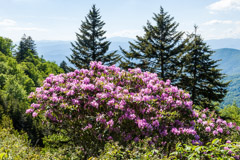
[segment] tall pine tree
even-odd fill
[[[19,44],[18,51],[16,53],[16,58],[18,62],[22,62],[23,61],[28,57],[34,56],[38,56],[36,49],[36,45],[32,38],[29,35],[28,37],[24,34]]]
[[[222,74],[220,69],[217,69],[218,66],[217,61],[211,59],[211,55],[214,53],[209,47],[203,40],[200,35],[196,34],[197,28],[195,25],[195,33],[188,36],[188,42],[186,46],[186,54],[182,57],[183,70],[183,74],[181,75],[180,82],[179,86],[187,91],[191,94],[191,98],[194,104],[200,106],[204,108],[208,108],[212,110],[214,109],[214,102],[222,102],[224,97],[227,92],[226,88],[230,82],[223,82],[224,74]]]
[[[135,43],[129,42],[130,46],[128,51],[121,49],[124,55],[124,60],[122,61],[120,66],[125,69],[130,68],[139,67],[144,71],[148,71],[153,72],[158,74],[160,78],[164,80],[169,79],[176,81],[179,76],[180,71],[181,71],[179,59],[183,51],[184,45],[182,38],[184,33],[182,32],[178,32],[176,28],[180,25],[175,22],[173,17],[172,17],[160,6],[160,13],[154,15],[153,20],[157,24],[153,25],[148,21],[146,26],[143,27],[145,33],[142,37],[137,35]]]
[[[67,59],[78,68],[88,68],[91,61],[100,61],[104,64],[107,65],[111,65],[115,64],[120,60],[120,56],[116,54],[116,51],[115,51],[111,53],[107,54],[110,44],[110,42],[105,40],[104,34],[107,32],[103,30],[103,26],[106,24],[101,20],[101,18],[99,10],[98,8],[97,10],[95,5],[93,5],[92,8],[89,13],[85,18],[85,21],[82,21],[81,27],[79,29],[80,33],[76,33],[77,41],[76,39],[75,43],[71,43],[72,47],[72,49],[71,49],[73,53]]]

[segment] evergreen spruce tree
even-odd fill
[[[68,67],[66,62],[63,60],[60,64],[60,68],[62,68],[66,74],[67,73],[70,71],[69,67]]]
[[[19,44],[18,51],[16,53],[16,58],[18,62],[20,62],[24,61],[27,57],[36,56],[38,55],[36,49],[36,45],[32,38],[29,35],[28,37],[24,34]]]
[[[115,64],[120,60],[120,56],[116,54],[116,51],[115,51],[111,53],[107,54],[107,52],[109,48],[110,42],[105,40],[104,34],[107,32],[103,30],[103,26],[106,24],[101,20],[99,9],[96,9],[95,5],[93,5],[92,8],[89,13],[85,18],[85,21],[82,21],[81,27],[79,29],[80,33],[76,33],[77,41],[76,39],[75,43],[71,43],[72,47],[72,50],[73,54],[66,58],[79,69],[84,68],[88,68],[91,61],[100,61],[104,64],[107,65],[111,65]]]
[[[184,32],[178,32],[176,28],[180,25],[175,22],[173,17],[172,17],[160,6],[160,13],[154,15],[153,20],[157,24],[153,25],[148,21],[146,26],[143,27],[145,33],[142,37],[137,35],[135,43],[129,42],[130,46],[128,51],[124,50],[120,48],[124,55],[123,59],[120,66],[125,69],[130,68],[138,67],[145,71],[153,72],[158,74],[161,79],[165,80],[170,79],[176,82],[181,70],[181,65],[179,61],[181,55],[183,51],[184,46],[184,42],[182,39]]]
[[[226,88],[230,82],[223,82],[224,74],[222,74],[220,69],[217,69],[218,66],[217,61],[211,59],[211,55],[214,53],[209,47],[203,40],[200,35],[196,34],[197,27],[195,25],[195,33],[188,36],[188,42],[186,46],[186,54],[182,57],[183,70],[183,74],[181,75],[180,82],[179,86],[186,90],[190,93],[193,104],[197,105],[204,108],[208,108],[212,110],[214,109],[214,102],[222,102],[224,97],[227,92]]]

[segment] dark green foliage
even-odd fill
[[[217,69],[218,65],[217,66],[217,61],[211,59],[213,52],[200,36],[195,33],[188,36],[188,42],[185,49],[186,52],[182,59],[183,68],[183,72],[180,79],[180,83],[181,84],[177,85],[186,90],[190,93],[193,104],[201,106],[205,108],[213,109],[214,107],[213,102],[222,102],[224,97],[227,92],[226,88],[230,82],[223,82],[224,74],[222,74],[220,69]]]
[[[120,159],[138,159],[157,160],[167,160],[168,158],[161,152],[162,148],[157,148],[154,146],[149,144],[150,140],[150,137],[149,139],[145,139],[140,142],[137,143],[133,142],[129,145],[127,146],[123,146],[121,145],[117,142],[112,142],[112,141],[106,144],[103,151],[101,151],[101,153],[98,158],[94,158],[94,160],[113,159],[115,160]]]
[[[221,139],[215,139],[211,142],[207,143],[207,144],[202,146],[200,145],[184,144],[178,143],[176,146],[176,151],[171,154],[174,158],[174,159],[191,160],[195,160],[197,159],[202,160],[209,160],[222,159],[226,160],[233,159],[239,159],[240,149],[240,143],[238,142],[227,143],[223,143]]]
[[[1,52],[7,56],[12,56],[12,52],[15,46],[13,44],[12,40],[7,38],[0,37],[0,52]]]
[[[43,80],[51,73],[56,74],[63,73],[63,70],[54,63],[53,62],[49,62],[39,58],[35,50],[31,51],[28,48],[26,56],[20,63],[12,56],[12,49],[11,40],[4,38],[0,37],[1,46],[4,46],[0,53],[0,120],[3,114],[11,118],[14,128],[19,130],[23,130],[27,132],[33,144],[42,144],[43,131],[44,131],[41,127],[41,122],[37,119],[33,119],[32,117],[25,114],[26,109],[28,108],[30,104],[27,98],[30,92],[34,91],[36,87],[40,86]],[[29,38],[29,39],[25,41],[29,41],[29,48],[34,47],[33,39]],[[25,48],[24,46],[21,47]]]
[[[27,58],[29,59],[33,59],[34,55],[35,57],[37,56],[36,47],[34,42],[30,36],[28,36],[28,37],[24,34],[19,44],[18,51],[16,53],[16,58],[18,62],[22,62],[23,61]]]
[[[148,21],[146,26],[143,28],[145,33],[143,37],[137,36],[135,43],[129,42],[130,46],[129,52],[121,49],[125,57],[123,61],[120,66],[125,69],[130,68],[138,67],[145,71],[156,73],[164,80],[170,79],[175,80],[179,76],[180,66],[179,58],[183,52],[184,44],[182,40],[183,32],[178,32],[177,28],[179,24],[175,22],[173,17],[171,17],[161,6],[160,13],[154,15],[153,20],[157,24],[153,25]]]
[[[47,147],[43,148],[36,146],[32,146],[28,136],[25,132],[20,132],[14,129],[12,124],[12,120],[8,116],[4,115],[2,119],[2,121],[0,121],[0,157],[1,160],[11,159],[18,160],[52,160],[50,159],[59,160],[67,160],[69,159],[74,160],[78,160],[80,156],[77,156],[77,153],[81,152],[77,147],[75,150],[70,146],[64,146],[57,148],[49,148]]]
[[[238,125],[240,125],[240,109],[236,104],[235,102],[231,105],[226,106],[222,109],[221,109],[219,113],[220,113],[220,116],[229,121],[234,122]]]
[[[1,71],[0,75],[2,83],[1,82],[0,89],[0,104],[3,112],[1,113],[7,115],[12,119],[14,128],[20,130],[25,130],[29,135],[33,143],[34,143],[41,137],[42,137],[41,133],[38,129],[37,125],[33,125],[33,123],[37,123],[31,118],[26,116],[25,113],[26,108],[30,105],[27,99],[28,94],[35,89],[35,85],[33,80],[27,75],[26,75],[22,69],[22,65],[17,63],[17,61],[12,57],[8,57],[4,55],[0,52],[0,57],[5,57],[0,59],[5,59],[5,61],[0,61],[0,66],[2,64],[3,65],[5,69]]]
[[[116,51],[115,51],[111,53],[107,54],[107,52],[109,48],[110,42],[105,40],[104,34],[107,32],[103,30],[103,26],[106,24],[101,20],[99,9],[96,9],[95,5],[93,5],[92,8],[87,16],[86,18],[85,16],[85,21],[82,21],[81,27],[79,29],[80,33],[76,33],[77,41],[76,39],[75,43],[71,43],[72,47],[72,50],[73,54],[69,57],[66,58],[79,69],[84,68],[88,68],[90,63],[90,61],[100,61],[104,64],[107,65],[111,65],[115,64],[119,61],[120,57],[120,56],[116,54]]]
[[[69,67],[68,67],[66,62],[64,61],[62,61],[60,65],[60,68],[62,68],[66,74],[67,73],[70,71]]]

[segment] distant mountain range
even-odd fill
[[[71,47],[71,42],[69,41],[36,41],[37,50],[39,54],[39,56],[43,55],[43,57],[47,60],[51,61],[55,61],[58,64],[60,64],[63,60],[67,62],[68,64],[68,61],[66,57],[67,55],[68,57],[72,54]],[[134,39],[123,37],[115,37],[107,39],[111,42],[111,44],[109,48],[110,53],[112,51],[119,50],[119,46],[120,46],[125,49],[127,49],[129,45],[128,42],[129,41],[133,41]]]
[[[226,81],[232,80],[228,88],[229,91],[222,105],[232,104],[235,100],[240,108],[240,39],[220,39],[218,40],[207,40],[206,42],[215,52],[212,57],[215,60],[222,60],[219,62],[219,67],[223,73],[227,74]],[[69,64],[68,59],[67,61],[66,56],[70,56],[72,52],[71,51],[71,46],[70,41],[36,41],[37,50],[40,57],[42,54],[45,59],[51,61],[55,61],[58,65],[64,60]],[[108,39],[111,43],[109,51],[119,50],[119,45],[124,49],[128,49],[129,46],[128,41],[134,41],[134,39],[123,37],[114,37],[109,39]]]
[[[70,49],[71,47],[70,41],[36,41],[37,49],[38,52],[41,57],[42,54],[44,58],[51,61],[55,61],[58,64],[60,64],[62,60],[65,60],[67,62],[66,56],[70,56],[71,52],[72,53]],[[222,48],[229,48],[240,49],[240,39],[220,39],[216,40],[206,40],[207,44],[214,50]],[[118,50],[119,50],[119,46],[120,46],[125,49],[128,49],[129,44],[127,43],[130,41],[134,42],[134,39],[125,37],[113,37],[108,39],[111,43],[109,50],[109,51]]]
[[[219,63],[219,68],[223,70],[221,71],[227,75],[227,76],[225,79],[225,81],[231,81],[231,82],[228,87],[228,92],[224,99],[223,103],[222,101],[221,107],[223,107],[230,104],[233,104],[235,101],[239,108],[240,106],[240,50],[229,48],[224,48],[222,49],[217,49],[212,58],[216,60],[221,60]]]
[[[236,49],[228,48],[224,48],[220,49],[216,49],[215,52],[212,57],[215,60],[222,60],[219,63],[219,68],[222,69],[223,69],[222,72],[228,75],[240,74],[240,50]]]
[[[43,55],[43,57],[47,60],[56,62],[59,65],[63,60],[67,62],[68,64],[68,59],[67,61],[66,56],[70,56],[72,52],[71,51],[70,49],[71,47],[70,41],[36,41],[37,53],[38,51],[39,56]]]
[[[240,49],[240,39],[232,39],[228,38],[230,39],[218,39],[210,40],[206,40],[206,43],[213,49],[225,48],[229,48]]]
[[[221,107],[223,107],[230,104],[233,104],[233,102],[236,102],[237,106],[240,107],[240,74],[234,74],[236,75],[231,75],[226,77],[225,80],[227,81],[231,81],[231,82],[228,87],[228,92],[226,96],[225,95],[224,100],[221,104]]]

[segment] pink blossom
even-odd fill
[[[38,114],[39,113],[33,112],[32,115],[34,117],[36,117]]]
[[[200,117],[197,121],[198,123],[202,123],[203,122],[201,118]]]
[[[224,150],[229,150],[229,148],[228,147],[224,147]]]
[[[34,112],[34,109],[30,108],[31,109],[27,109],[26,112],[26,113],[30,113]]]
[[[209,126],[205,128],[206,133],[207,132],[211,132],[211,128]]]
[[[217,130],[218,132],[223,133],[223,129],[221,128],[217,128]]]
[[[152,124],[154,127],[158,127],[159,126],[159,122],[160,121],[156,120],[152,122]]]
[[[98,108],[99,105],[95,100],[90,103],[93,107]]]
[[[232,122],[230,122],[227,124],[229,128],[232,128],[233,126]]]
[[[201,118],[202,117],[204,120],[206,118],[206,114],[202,114]]]
[[[227,140],[226,143],[231,143],[231,141],[229,140]]]
[[[108,121],[107,124],[108,126],[112,127],[114,125],[114,121],[112,119]]]
[[[172,128],[171,131],[173,134],[178,135],[181,133],[177,128]]]
[[[213,135],[217,135],[218,133],[218,131],[214,130],[213,133]]]
[[[207,125],[209,123],[207,121],[203,121],[202,123],[203,125]]]

